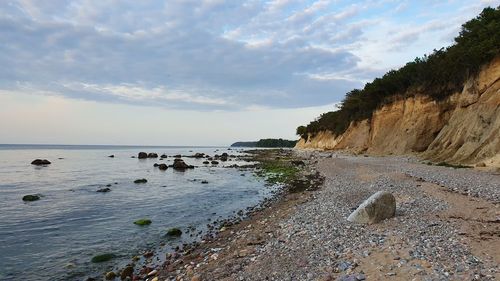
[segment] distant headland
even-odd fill
[[[254,141],[236,142],[231,145],[231,147],[255,147],[266,148],[285,147],[294,147],[298,141],[294,140],[287,140],[279,138],[280,139],[273,139],[269,138],[267,139],[261,139],[258,141]]]

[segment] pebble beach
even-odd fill
[[[317,189],[288,194],[243,222],[223,229],[215,238],[192,250],[184,256],[180,255],[160,271],[158,276],[149,278],[151,280],[335,280],[496,280],[500,277],[499,259],[500,239],[500,215],[498,206],[500,193],[500,173],[496,170],[462,169],[429,165],[412,157],[373,157],[314,151],[295,151],[295,156],[304,159],[305,165],[304,171],[309,174],[320,174],[325,182]],[[367,198],[377,191],[388,191],[396,197],[396,216],[372,225],[357,224],[347,221],[348,215]]]

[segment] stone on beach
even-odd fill
[[[143,159],[148,158],[148,154],[145,152],[140,152],[139,151],[138,156],[139,159]]]
[[[132,277],[134,271],[134,267],[130,265],[126,267],[122,270],[122,271],[120,275],[121,280],[123,280],[127,278],[128,277]]]
[[[114,280],[116,277],[116,273],[112,271],[108,272],[107,272],[105,276],[105,279],[108,280]]]
[[[361,204],[348,218],[348,221],[359,223],[370,224],[376,223],[381,221],[385,219],[393,217],[395,214],[396,206],[396,202],[394,197],[391,193],[382,191],[378,191]]]
[[[163,163],[161,164],[159,164],[158,167],[160,170],[167,170],[168,169],[168,165]]]
[[[48,165],[52,163],[46,159],[36,159],[32,161],[31,164],[34,165]]]

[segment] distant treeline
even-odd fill
[[[259,141],[249,142],[237,142],[232,144],[231,147],[260,147],[264,148],[283,147],[294,147],[297,141],[293,140],[287,140],[283,139],[279,138],[281,139],[260,139]]]
[[[296,133],[306,140],[309,134],[313,136],[320,131],[330,131],[335,135],[340,135],[346,130],[352,121],[358,121],[370,118],[375,110],[386,104],[399,98],[406,98],[417,93],[428,96],[436,100],[441,100],[456,92],[460,92],[467,78],[477,74],[482,66],[500,54],[500,6],[496,8],[485,8],[478,17],[463,24],[460,32],[452,46],[436,50],[431,54],[410,62],[400,69],[387,72],[382,78],[376,78],[372,83],[367,83],[363,89],[355,89],[347,93],[338,111],[324,113],[306,126],[298,126]]]

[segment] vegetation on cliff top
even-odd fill
[[[234,147],[260,147],[264,148],[285,147],[294,147],[297,141],[293,140],[277,139],[272,139],[268,138],[270,139],[260,139],[259,141],[253,142],[237,142],[232,144],[231,146]]]
[[[330,131],[335,135],[340,135],[346,130],[352,121],[359,121],[370,118],[376,109],[398,98],[405,98],[416,93],[428,96],[436,100],[441,100],[456,92],[460,92],[467,78],[477,74],[482,66],[500,54],[500,6],[496,8],[485,8],[479,16],[463,24],[460,32],[452,46],[436,50],[431,54],[410,62],[400,69],[387,72],[382,78],[376,78],[372,83],[367,83],[363,89],[355,89],[347,93],[338,111],[324,113],[306,126],[299,126],[296,133],[306,140],[309,135],[313,136],[320,131]]]

